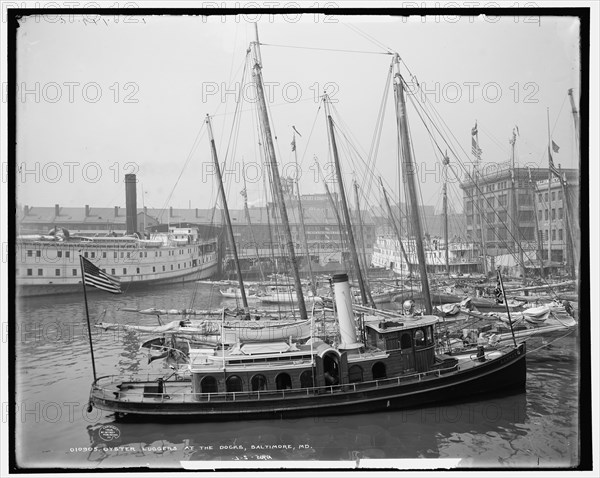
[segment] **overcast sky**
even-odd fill
[[[241,81],[246,50],[254,37],[253,17],[212,18],[183,16],[91,17],[25,19],[18,33],[17,167],[17,199],[20,206],[124,206],[124,173],[138,173],[138,206],[207,208],[215,204],[216,191],[204,119],[210,113],[221,160],[226,159],[230,172],[244,164],[259,163],[254,102],[243,102],[238,135],[231,137],[236,85]],[[565,167],[576,167],[573,121],[566,90],[573,87],[578,108],[580,88],[579,25],[575,19],[542,17],[458,18],[325,17],[306,14],[299,17],[261,16],[259,24],[264,79],[269,85],[269,107],[274,123],[280,165],[294,160],[291,150],[292,124],[303,136],[297,138],[302,193],[324,192],[322,183],[315,178],[314,155],[325,165],[329,159],[325,120],[318,98],[327,83],[340,123],[356,148],[368,156],[391,60],[385,48],[398,52],[403,61],[402,75],[429,92],[426,96],[467,154],[461,160],[470,159],[471,129],[477,119],[483,162],[503,162],[511,158],[509,140],[516,124],[519,130],[516,147],[517,162],[547,166],[547,107],[554,142],[561,148],[554,161]],[[373,177],[382,176],[394,192],[397,188],[395,125],[393,95],[390,91]],[[409,100],[409,116],[416,163],[433,172],[440,158]],[[344,176],[348,186],[353,176],[376,204],[380,197],[359,159],[350,156],[346,139],[340,138]],[[441,178],[430,173],[421,184],[423,203],[440,207]],[[242,207],[242,175],[227,173],[230,207]],[[265,196],[263,183],[256,179],[259,166],[251,170],[247,190],[250,203],[259,203]],[[450,190],[455,208],[461,209],[462,192],[454,184]],[[253,100],[253,90],[245,89],[245,97]],[[421,93],[412,98],[422,102]]]

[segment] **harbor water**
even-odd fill
[[[247,461],[249,468],[261,468],[261,462],[282,461],[294,468],[301,468],[305,462],[328,461],[328,467],[368,459],[387,460],[393,467],[395,459],[459,459],[459,466],[499,468],[522,467],[575,467],[579,459],[578,415],[579,359],[577,333],[549,338],[545,348],[529,347],[526,391],[404,411],[383,411],[360,415],[215,423],[196,423],[188,421],[118,420],[111,413],[87,409],[92,373],[83,295],[70,295],[17,299],[15,324],[16,374],[15,438],[17,463],[21,467],[68,468],[114,468],[129,467],[180,468],[183,462],[200,468],[208,461],[211,468],[233,466],[232,462]],[[126,312],[122,308],[213,308],[236,305],[221,298],[216,287],[192,282],[115,296],[97,291],[88,294],[91,320],[158,326],[157,317]],[[114,375],[133,377],[150,372],[169,376],[172,371],[162,359],[148,364],[147,350],[140,350],[140,344],[151,337],[136,332],[93,329],[93,337],[97,376]]]

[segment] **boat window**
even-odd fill
[[[401,337],[401,349],[405,349],[412,348],[412,339],[409,333],[403,333]]]
[[[419,347],[425,345],[425,335],[423,331],[423,329],[417,329],[414,333],[415,346]]]
[[[292,383],[290,375],[286,373],[280,373],[276,378],[276,389],[279,390],[291,389],[292,387]]]
[[[382,362],[376,362],[372,367],[372,372],[373,378],[374,380],[386,378],[386,371],[385,364]]]
[[[226,391],[229,392],[238,392],[243,390],[243,384],[241,378],[238,376],[235,375],[228,377],[226,381]]]
[[[251,380],[251,387],[252,391],[268,390],[267,389],[267,381],[265,376],[260,374],[256,375],[254,375]]]
[[[362,382],[363,380],[363,370],[360,366],[356,365],[354,365],[349,368],[348,377],[350,383],[358,382]]]
[[[200,385],[201,387],[201,393],[214,393],[218,392],[218,386],[216,378],[212,376],[205,376],[201,381]]]
[[[310,388],[314,386],[313,376],[312,371],[304,371],[300,376],[300,384],[301,388]]]
[[[432,326],[428,326],[426,329],[426,339],[427,345],[431,345],[433,342],[433,333]]]

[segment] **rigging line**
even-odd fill
[[[308,151],[308,147],[314,131],[316,123],[318,119],[321,108],[321,102],[319,102],[318,108],[315,115],[311,128],[309,135],[307,139],[305,147],[299,164],[300,168],[300,171],[302,171],[303,162],[306,155]]]
[[[378,40],[374,37],[360,29],[354,25],[342,22],[341,24],[346,27],[349,28],[369,41],[373,43],[377,46],[383,49],[387,50],[387,54],[393,55],[395,52],[384,44]]]
[[[563,109],[566,102],[566,100],[568,96],[568,94],[565,94],[562,104],[553,126],[551,132],[551,137],[552,137]]]
[[[303,49],[310,50],[329,51],[336,52],[355,53],[368,54],[387,55],[391,55],[394,53],[388,52],[379,52],[359,50],[338,49],[326,48],[314,47],[298,46],[290,45],[272,44],[260,43],[260,46],[279,47],[295,49]]]

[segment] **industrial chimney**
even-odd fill
[[[130,235],[135,233],[137,230],[137,213],[136,186],[137,180],[135,174],[125,174],[126,198],[126,234]]]

